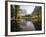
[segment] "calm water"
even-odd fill
[[[24,21],[26,22],[22,22],[20,25],[20,26],[24,32],[24,29],[26,31],[27,29],[27,31],[31,30],[35,30],[34,24],[30,21]]]

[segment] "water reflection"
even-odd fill
[[[28,31],[35,30],[34,24],[30,21],[24,21],[26,22],[22,22],[20,25],[20,27],[21,27],[23,31]]]

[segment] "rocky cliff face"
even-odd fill
[[[41,30],[42,18],[42,7],[40,6],[36,6],[32,14],[31,19],[34,24],[34,25],[36,28],[36,30]]]

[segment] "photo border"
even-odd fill
[[[45,34],[45,3],[39,2],[31,2],[19,1],[5,1],[5,36],[19,36],[30,35],[36,35]],[[8,35],[8,9],[7,5],[8,7],[8,2],[15,2],[26,3],[33,3],[40,4],[44,4],[44,33],[40,33],[32,34],[26,34],[14,35]]]

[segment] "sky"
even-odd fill
[[[20,9],[24,10],[26,12],[23,14],[27,15],[32,14],[33,9],[34,11],[35,6],[29,5],[25,6],[27,5],[22,6],[24,5],[20,5]]]

